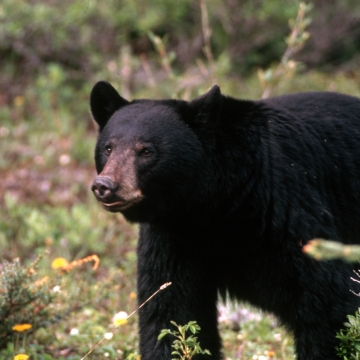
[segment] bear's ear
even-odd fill
[[[96,83],[91,92],[90,99],[90,106],[93,117],[99,126],[99,131],[101,132],[112,115],[119,109],[123,106],[129,103],[129,102],[121,97],[112,85],[105,81],[101,81]]]
[[[201,96],[195,99],[189,103],[193,114],[192,119],[189,120],[188,125],[193,128],[200,138],[201,138],[211,147],[215,145],[215,133],[220,124],[220,117],[223,98],[219,86],[214,85],[208,92]]]
[[[195,112],[195,117],[193,120],[194,125],[208,125],[212,124],[215,125],[218,123],[222,105],[222,97],[221,92],[219,86],[214,85],[208,92],[190,102],[190,106]]]

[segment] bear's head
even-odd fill
[[[190,102],[175,100],[137,100],[130,102],[121,97],[108,82],[97,82],[92,91],[90,101],[92,115],[99,127],[99,135],[95,151],[95,161],[98,174],[92,185],[94,195],[107,211],[122,212],[129,221],[145,221],[174,212],[184,211],[191,208],[196,200],[200,198],[205,186],[208,166],[208,154],[214,146],[216,139],[216,130],[219,124],[222,99],[219,87],[215,86],[206,94]]]

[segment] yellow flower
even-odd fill
[[[21,107],[24,103],[24,97],[22,96],[16,96],[14,99],[14,105],[17,107]]]
[[[29,356],[25,354],[19,354],[15,356],[14,359],[15,360],[28,360],[29,358]]]
[[[136,299],[136,293],[135,292],[131,292],[129,296],[130,296],[130,299]]]
[[[54,269],[61,269],[59,270],[66,268],[68,265],[67,259],[60,257],[53,259],[51,266]]]
[[[122,311],[118,312],[120,313],[115,314],[114,318],[113,319],[113,323],[116,327],[124,325],[127,323],[128,314],[126,312]]]
[[[12,327],[12,328],[14,331],[21,332],[26,331],[32,328],[32,325],[30,324],[17,324]]]

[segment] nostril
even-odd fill
[[[116,191],[116,187],[115,185],[109,178],[105,177],[97,177],[94,181],[91,187],[91,189],[97,198],[105,199],[110,196]]]
[[[106,196],[110,191],[106,186],[102,185],[99,185],[101,186],[96,187],[94,192],[98,195],[102,197]]]

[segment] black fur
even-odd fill
[[[360,304],[359,299],[349,289],[359,292],[359,285],[349,280],[356,265],[337,260],[317,261],[303,254],[302,247],[308,240],[319,237],[341,241],[348,244],[360,243],[360,99],[333,93],[304,93],[257,101],[242,101],[221,95],[218,86],[191,102],[172,100],[137,100],[130,103],[120,97],[110,84],[102,82],[95,85],[91,95],[91,111],[100,128],[95,158],[98,174],[92,190],[108,211],[121,211],[128,220],[141,223],[138,247],[138,300],[140,304],[163,284],[170,281],[172,285],[149,302],[140,310],[140,349],[143,360],[167,360],[171,358],[170,338],[157,341],[161,329],[170,327],[170,319],[182,324],[195,319],[202,328],[199,338],[202,347],[211,350],[213,360],[221,360],[221,341],[218,333],[216,305],[218,294],[245,301],[273,313],[294,333],[298,360],[336,359],[334,348],[336,344],[335,334],[343,325],[347,314],[352,314]]]

